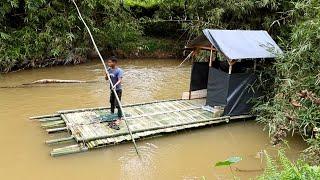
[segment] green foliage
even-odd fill
[[[227,159],[226,160],[217,162],[215,165],[217,167],[229,166],[239,162],[243,159],[240,157],[231,157]]]
[[[159,0],[127,0],[125,1],[126,5],[131,6],[141,6],[146,8],[150,8],[151,7],[159,4],[160,3],[162,2]]]
[[[208,0],[180,0],[176,1],[168,0],[146,0],[142,1],[130,0],[126,3],[129,4],[140,5],[149,9],[152,7],[158,9],[149,20],[159,21],[159,19],[170,20],[175,20],[180,23],[183,29],[188,31],[190,35],[197,35],[205,28],[243,29],[267,29],[275,32],[279,32],[279,27],[275,25],[274,21],[285,24],[291,21],[286,18],[286,13],[282,14],[277,12],[285,12],[292,8],[292,3],[296,0],[289,1],[283,0],[279,1],[275,0],[244,0],[240,1],[236,0],[214,0],[216,1]]]
[[[64,63],[77,63],[83,59],[91,46],[87,33],[78,18],[75,9],[70,1],[50,0],[40,0],[12,1],[6,0],[0,2],[0,24],[0,72],[8,71],[16,66],[27,64],[31,66],[43,65],[43,61],[46,60],[48,64],[58,63],[60,61]],[[116,48],[126,48],[126,44],[136,41],[142,34],[140,26],[132,16],[126,11],[122,5],[111,0],[87,0],[83,1],[77,1],[86,21],[92,30],[94,35],[98,40],[98,44],[101,49]]]
[[[169,0],[127,0],[123,1],[101,0],[85,0],[78,3],[86,21],[93,32],[99,48],[106,51],[112,50],[135,51],[142,48],[153,52],[155,48],[163,46],[151,41],[145,42],[143,35],[165,38],[173,38],[180,42],[190,39],[201,32],[203,28],[268,29],[275,35],[281,32],[286,32],[287,26],[282,26],[280,31],[279,23],[284,24],[291,22],[291,18],[287,18],[288,13],[280,13],[289,11],[295,4],[285,0],[278,1],[274,0],[245,0],[241,1],[233,0],[219,0],[215,1],[209,0],[179,0],[175,1]],[[87,33],[78,18],[74,8],[70,1],[50,0],[38,0],[14,1],[5,0],[0,2],[0,21],[1,25],[0,30],[0,72],[25,66],[39,66],[57,63],[76,63],[84,60],[88,52],[92,47]],[[304,8],[303,4],[298,6]]]
[[[277,161],[272,158],[266,153],[266,162],[267,166],[264,172],[258,179],[263,180],[309,180],[320,179],[320,168],[316,166],[311,166],[309,165],[305,162],[300,160],[295,163],[292,163],[285,155],[283,150],[279,150],[278,157]]]
[[[320,70],[320,48],[319,44],[320,40],[320,3],[316,0],[302,1],[293,3],[294,7],[291,15],[294,22],[291,27],[292,31],[288,40],[282,42],[288,45],[287,50],[283,56],[278,58],[277,61],[273,67],[276,74],[274,85],[266,96],[265,100],[256,107],[256,112],[260,114],[258,120],[263,123],[267,124],[271,135],[272,135],[276,144],[284,139],[288,132],[298,132],[305,137],[316,140],[309,141],[311,146],[317,146],[319,140],[316,137],[318,132],[313,131],[319,127],[320,119],[320,88],[319,84]],[[313,154],[320,158],[320,153],[318,152]],[[314,158],[319,160],[319,158]]]

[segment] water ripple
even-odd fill
[[[154,163],[154,158],[158,152],[158,147],[155,145],[151,143],[146,143],[143,145],[139,145],[138,148],[141,157],[137,156],[135,149],[133,147],[128,150],[124,155],[119,158],[121,170],[121,176],[120,174],[121,179],[126,180],[128,179],[133,180],[138,180],[151,179],[155,176],[155,172],[157,168],[155,161]]]

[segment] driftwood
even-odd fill
[[[96,81],[90,81],[74,80],[69,80],[53,79],[43,79],[35,81],[34,81],[30,83],[21,84],[24,85],[40,84],[44,84],[59,83],[87,83],[98,82]]]
[[[25,83],[20,85],[12,86],[4,86],[0,87],[1,88],[18,88],[35,87],[32,85],[45,84],[59,84],[76,83],[94,83],[99,81],[90,81],[74,80],[69,80],[53,79],[42,79],[40,80],[34,81],[30,83]]]

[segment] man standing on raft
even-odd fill
[[[110,99],[111,109],[111,113],[114,114],[114,111],[116,107],[118,111],[117,110],[118,119],[117,121],[109,124],[110,127],[116,129],[120,129],[118,126],[119,123],[122,117],[122,112],[118,103],[115,95],[113,91],[113,89],[115,90],[119,98],[119,100],[121,100],[122,92],[122,86],[121,84],[123,75],[123,71],[122,69],[118,67],[117,62],[118,64],[118,59],[115,57],[113,56],[107,59],[108,70],[113,87],[112,87],[110,83]],[[107,80],[109,80],[107,74],[105,78]]]

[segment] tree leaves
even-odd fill
[[[284,139],[286,135],[289,131],[293,132],[297,132],[306,137],[312,139],[314,135],[311,130],[320,126],[320,111],[318,103],[320,99],[320,87],[318,82],[320,67],[320,48],[319,44],[320,40],[320,5],[318,0],[302,1],[298,0],[292,3],[293,7],[290,11],[292,22],[289,26],[290,28],[289,38],[283,42],[289,46],[283,57],[279,57],[273,67],[276,72],[274,88],[270,88],[267,94],[268,98],[261,102],[255,111],[261,115],[257,119],[266,124],[271,134],[280,139]],[[317,143],[319,143],[320,139],[313,141],[309,141],[310,149],[318,149]],[[316,155],[317,163],[320,163],[320,153],[313,153]],[[284,134],[282,127],[288,128]],[[281,138],[279,134],[285,135]],[[284,30],[282,32],[288,32]]]
[[[5,1],[0,3],[0,63],[0,72],[7,71],[14,67],[29,61],[32,66],[34,61],[41,64],[42,60],[45,64],[56,63],[52,60],[59,59],[67,59],[69,54],[76,53],[74,57],[86,57],[87,49],[92,47],[86,32],[78,18],[75,9],[69,1],[51,0],[27,0],[22,4],[17,0]],[[133,44],[141,35],[141,26],[133,16],[122,9],[117,1],[109,0],[85,0],[80,3],[80,9],[84,11],[83,16],[92,30],[100,48],[104,49],[108,47],[125,48],[127,44]],[[19,13],[16,8],[21,6],[20,11]],[[13,23],[12,18],[18,19]]]
[[[0,37],[5,40],[9,40],[11,37],[9,34],[2,32],[0,32]]]

